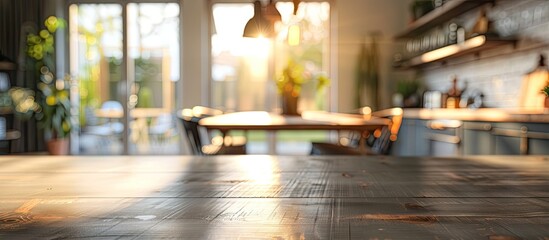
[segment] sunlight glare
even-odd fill
[[[301,32],[299,25],[291,25],[290,27],[289,25],[288,36],[288,44],[291,46],[296,46],[300,44],[300,30]]]
[[[266,158],[260,159],[249,159],[252,161],[239,161],[239,169],[242,169],[246,178],[252,181],[257,184],[265,184],[270,185],[274,187],[279,185],[280,181],[278,175],[274,173],[277,169],[277,166],[273,164],[272,159]],[[269,194],[271,189],[268,188],[264,190]]]

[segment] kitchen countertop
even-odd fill
[[[431,120],[439,119],[440,120],[444,119],[453,120],[476,121],[503,122],[521,122],[544,123],[549,123],[549,113],[539,110],[515,109],[492,108],[470,109],[419,109],[404,109],[404,118]]]

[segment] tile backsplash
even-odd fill
[[[549,64],[549,0],[501,0],[495,2],[494,6],[488,5],[486,9],[488,17],[492,21],[494,29],[503,37],[512,37],[518,40],[515,45],[507,45],[481,52],[475,55],[470,55],[447,61],[444,65],[431,65],[424,68],[420,71],[426,89],[446,92],[451,86],[452,76],[457,76],[460,88],[475,89],[480,90],[484,95],[484,103],[485,107],[513,108],[518,106],[521,83],[526,74],[533,70],[537,65],[540,54],[544,54],[548,59]],[[478,11],[476,10],[463,15],[458,19],[465,28],[472,26],[478,15]]]

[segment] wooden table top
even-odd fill
[[[126,239],[155,239],[162,238],[185,239],[549,239],[549,156],[498,156],[455,158],[436,158],[300,156],[283,156],[249,155],[205,157],[183,156],[0,156],[0,239],[75,239],[79,238]]]
[[[130,116],[133,118],[159,117],[160,116],[166,114],[171,114],[171,111],[167,109],[161,108],[135,108],[130,111]],[[125,117],[124,116],[124,111],[120,109],[103,109],[99,108],[94,111],[94,113],[96,117],[105,118],[117,119]]]
[[[329,113],[330,112],[313,111],[303,112],[301,116],[288,116],[261,111],[250,111],[246,112],[238,112],[225,114],[206,118],[199,121],[199,124],[209,129],[215,129],[224,131],[231,130],[346,130],[369,131],[388,125],[390,121],[382,118],[370,117],[366,118],[361,115],[355,114]]]

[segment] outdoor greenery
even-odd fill
[[[278,131],[276,135],[277,142],[303,142],[324,141],[328,140],[328,134],[326,131],[318,130],[315,131],[311,130],[296,131],[292,130],[293,131]],[[245,136],[248,142],[260,142],[267,141],[268,137],[268,131],[239,131],[235,130],[230,133],[231,136]]]

